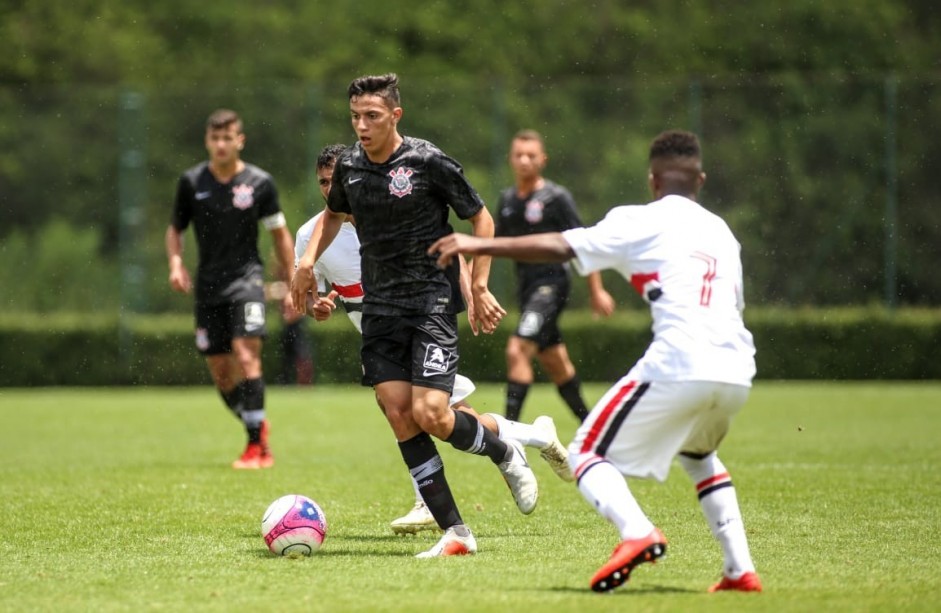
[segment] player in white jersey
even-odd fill
[[[658,136],[651,145],[648,183],[656,200],[644,206],[617,206],[596,226],[515,238],[481,239],[455,234],[437,241],[428,251],[439,256],[439,265],[462,253],[510,257],[522,261],[572,261],[581,275],[608,268],[621,273],[651,306],[654,338],[641,360],[599,400],[569,446],[570,460],[581,494],[619,530],[621,541],[609,559],[593,576],[591,586],[594,591],[608,591],[624,583],[635,566],[664,556],[667,540],[642,511],[623,477],[665,479],[674,456],[693,480],[703,513],[724,554],[723,578],[708,590],[762,591],[761,583],[753,565],[732,479],[715,453],[734,416],[746,401],[755,371],[753,341],[741,318],[744,306],[740,246],[724,221],[695,202],[704,180],[698,138],[689,132],[667,131]]]
[[[339,299],[355,328],[362,334],[362,303],[364,294],[361,282],[360,245],[352,216],[348,216],[334,240],[315,263],[314,270],[321,299],[315,309],[312,298],[308,302],[307,313],[319,321],[329,319]],[[568,481],[573,480],[566,449],[559,441],[553,420],[547,416],[540,416],[530,425],[508,420],[497,414],[478,415],[464,400],[476,389],[474,383],[466,377],[456,373],[449,404],[453,408],[470,412],[477,416],[484,426],[505,440],[512,439],[524,445],[537,448],[559,477]],[[407,514],[392,521],[390,525],[395,534],[407,534],[438,529],[435,519],[425,504],[413,478],[412,483],[415,494],[415,504]],[[326,200],[331,187],[335,161],[344,148],[343,144],[324,147],[317,159],[316,172],[321,193]],[[321,211],[297,230],[295,245],[295,264],[302,257],[313,235],[321,231]],[[469,283],[469,275],[462,274],[461,281]]]

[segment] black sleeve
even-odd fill
[[[187,228],[192,218],[192,204],[194,196],[194,187],[184,174],[178,181],[176,197],[171,215],[170,223],[176,230],[181,232]]]
[[[577,211],[574,199],[570,193],[564,189],[560,189],[558,199],[560,219],[562,223],[561,231],[583,226]]]
[[[465,220],[477,214],[484,206],[483,200],[466,178],[460,165],[453,159],[442,153],[442,154],[430,156],[428,162],[433,180],[434,187],[440,197],[450,205],[460,219]]]
[[[259,207],[259,217],[264,218],[276,214],[281,211],[278,192],[274,180],[269,177],[264,183],[265,187],[263,194],[263,199]]]
[[[341,153],[341,157],[336,160],[335,164],[331,190],[328,196],[327,206],[332,212],[351,214],[353,213],[347,197],[346,190],[347,183],[344,179],[347,173],[346,167],[342,162],[343,156]]]
[[[506,222],[504,221],[506,217],[503,213],[504,207],[508,206],[508,200],[505,191],[500,194],[497,208],[493,216],[495,227],[494,236],[498,237],[505,236],[506,230]]]

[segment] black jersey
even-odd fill
[[[574,200],[567,189],[548,180],[544,180],[544,185],[524,198],[520,198],[515,187],[504,189],[501,193],[498,210],[495,221],[495,235],[512,237],[547,232],[560,232],[583,225],[578,216]],[[531,285],[568,279],[568,264],[556,263],[527,263],[517,262],[516,267],[520,291],[525,292]]]
[[[362,279],[364,293],[363,314],[388,315],[455,314],[465,309],[459,283],[459,266],[456,259],[445,271],[437,268],[434,257],[426,254],[427,248],[436,240],[452,232],[448,219],[450,206],[460,219],[469,219],[485,206],[478,194],[465,178],[461,166],[430,142],[405,136],[403,143],[386,162],[377,165],[369,160],[360,143],[348,148],[336,162],[328,204],[330,210],[354,215],[360,244]]]
[[[171,219],[172,226],[182,233],[192,222],[197,242],[199,258],[196,282],[196,301],[205,304],[220,303],[238,299],[246,291],[257,291],[263,282],[263,266],[258,249],[258,221],[281,212],[276,187],[270,175],[256,166],[248,164],[226,184],[219,183],[209,170],[207,161],[186,170],[179,180],[175,204]]]

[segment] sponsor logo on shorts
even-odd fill
[[[519,326],[519,333],[523,336],[531,336],[537,334],[540,330],[544,322],[544,316],[540,313],[528,311],[523,313]]]
[[[207,329],[203,328],[197,328],[195,332],[195,341],[197,349],[201,351],[206,351],[209,347],[209,342],[208,333]]]
[[[445,373],[449,370],[449,366],[452,356],[451,352],[435,344],[429,344],[426,349],[426,352],[423,364],[424,369],[423,376],[431,376]]]
[[[241,210],[249,209],[254,203],[253,192],[254,194],[254,187],[250,185],[240,184],[232,187],[233,199],[233,206]]]
[[[414,172],[413,170],[405,167],[400,167],[395,170],[388,173],[392,178],[390,182],[389,189],[391,194],[401,198],[411,193],[413,188],[410,178]]]
[[[259,329],[263,327],[265,323],[265,305],[261,302],[250,302],[245,304],[244,309],[245,328],[246,332],[251,332]]]

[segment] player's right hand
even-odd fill
[[[294,307],[299,313],[303,311],[307,303],[307,298],[309,294],[314,292],[316,288],[316,280],[313,271],[313,264],[307,265],[302,260],[295,270],[291,280],[291,291]]]
[[[169,276],[169,283],[172,290],[181,293],[190,293],[192,286],[191,279],[188,272],[184,266],[175,266],[171,268]]]

